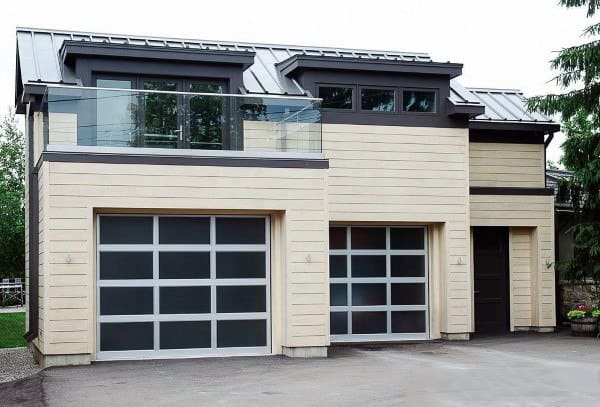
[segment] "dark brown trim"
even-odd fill
[[[243,70],[250,67],[254,62],[255,53],[248,51],[236,51],[218,50],[198,49],[174,47],[122,44],[116,44],[98,43],[75,41],[65,41],[62,46],[59,52],[63,63],[71,65],[80,57],[135,59],[167,61],[182,61],[188,63],[211,63],[241,65]]]
[[[380,73],[393,73],[446,76],[450,78],[454,78],[461,75],[463,65],[458,63],[450,63],[407,61],[380,59],[372,59],[360,58],[300,55],[295,55],[275,65],[283,75],[290,76],[307,69],[318,70],[355,71],[374,71]]]
[[[503,121],[485,120],[469,120],[469,129],[478,130],[488,130],[511,131],[534,132],[540,132],[545,133],[560,131],[560,124],[553,122],[534,122],[512,121],[509,120]]]
[[[38,176],[37,169],[33,162],[33,141],[34,137],[33,132],[33,115],[26,118],[28,121],[27,143],[28,141],[28,164],[27,169],[28,177],[28,232],[29,236],[28,247],[28,257],[29,269],[28,290],[29,294],[28,301],[29,323],[29,330],[25,333],[24,337],[29,343],[38,336],[39,328],[39,208],[38,185]]]
[[[298,168],[329,169],[329,159],[278,158],[236,157],[202,156],[181,156],[159,155],[118,154],[102,153],[78,152],[44,152],[38,165],[45,161],[52,162],[108,163],[113,164],[139,164],[162,165],[205,166],[244,167],[285,168]]]
[[[554,190],[550,188],[533,188],[511,187],[470,187],[470,195],[517,195],[546,196],[550,196],[554,195]]]
[[[458,116],[465,115],[470,118],[476,117],[480,115],[485,113],[485,106],[477,102],[465,102],[459,103],[448,98],[446,99],[447,111],[448,116]]]
[[[469,132],[469,142],[490,143],[500,143],[523,144],[537,144],[544,145],[544,134],[540,132],[504,131],[488,130],[487,131],[470,129]]]

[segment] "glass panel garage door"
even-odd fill
[[[269,289],[269,223],[267,217],[219,216],[182,216],[102,215],[98,217],[97,254],[98,286],[98,321],[97,338],[99,359],[172,357],[182,356],[270,354]]]
[[[330,227],[330,329],[332,342],[372,340],[420,339],[428,339],[427,229],[423,227],[336,227]]]

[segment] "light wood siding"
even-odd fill
[[[513,286],[511,308],[514,326],[531,321],[527,326],[544,327],[551,327],[556,325],[555,313],[554,268],[554,201],[552,196],[471,195],[470,203],[471,209],[471,226],[502,226],[511,227],[511,282]],[[515,296],[516,288],[530,288],[530,305],[522,297],[527,295],[526,291],[521,291],[520,296]],[[531,257],[529,277],[526,279],[527,269],[522,256],[526,254],[528,249]],[[529,250],[523,239],[527,232],[530,239]]]
[[[49,137],[49,144],[58,145],[77,145],[78,121],[78,114],[49,112],[48,115]]]
[[[282,303],[283,310],[273,310],[273,315],[283,317],[273,319],[274,331],[283,336],[273,339],[273,343],[285,346],[325,346],[329,344],[328,307],[328,227],[325,196],[325,169],[252,168],[142,165],[67,163],[50,162],[43,165],[48,171],[49,192],[46,211],[50,229],[46,238],[50,253],[51,268],[46,296],[50,300],[45,315],[51,319],[46,333],[47,353],[93,353],[95,348],[94,332],[95,328],[94,211],[101,210],[106,213],[136,210],[151,213],[255,213],[276,214],[277,235],[283,240],[272,249],[278,251],[272,272],[274,284],[272,291],[274,305]],[[311,262],[306,261],[306,254],[311,254]]]
[[[544,144],[484,143],[471,142],[469,146],[469,157],[470,185],[482,187],[525,187],[540,188],[545,186]]]
[[[431,225],[435,230],[430,243],[431,255],[438,259],[431,263],[430,281],[439,281],[437,292],[431,294],[436,297],[429,301],[434,306],[430,322],[432,338],[439,337],[440,333],[462,333],[471,331],[471,275],[469,271],[469,205],[468,182],[468,138],[467,129],[323,124],[323,152],[330,161],[329,178],[329,205],[330,221],[349,224],[365,222],[383,224],[406,223]]]
[[[534,263],[532,243],[534,228],[515,227],[517,228],[510,228],[509,237],[509,256],[510,278],[510,288],[511,330],[516,326],[528,327],[533,325],[532,320],[532,313],[533,309],[532,298],[532,271],[534,267]]]

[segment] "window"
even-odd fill
[[[322,106],[323,108],[338,109],[344,109],[349,110],[353,109],[353,87],[337,87],[323,86],[319,88],[319,97],[323,99]]]
[[[380,112],[393,112],[395,109],[395,89],[385,89],[363,88],[361,91],[361,110]]]
[[[403,90],[403,112],[409,112],[436,113],[436,96],[435,91]]]

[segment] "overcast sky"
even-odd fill
[[[14,103],[15,30],[17,26],[203,39],[226,40],[389,50],[428,52],[435,61],[451,61],[465,64],[460,82],[467,86],[522,89],[527,96],[556,91],[553,84],[547,82],[554,76],[548,65],[556,50],[582,41],[581,32],[589,23],[583,9],[568,10],[558,6],[558,0],[427,0],[356,1],[348,0],[305,0],[293,2],[280,0],[147,1],[107,0],[96,1],[30,0],[26,2],[9,0],[3,2],[0,18],[0,114]],[[555,161],[561,156],[559,135],[549,149],[548,158]]]

